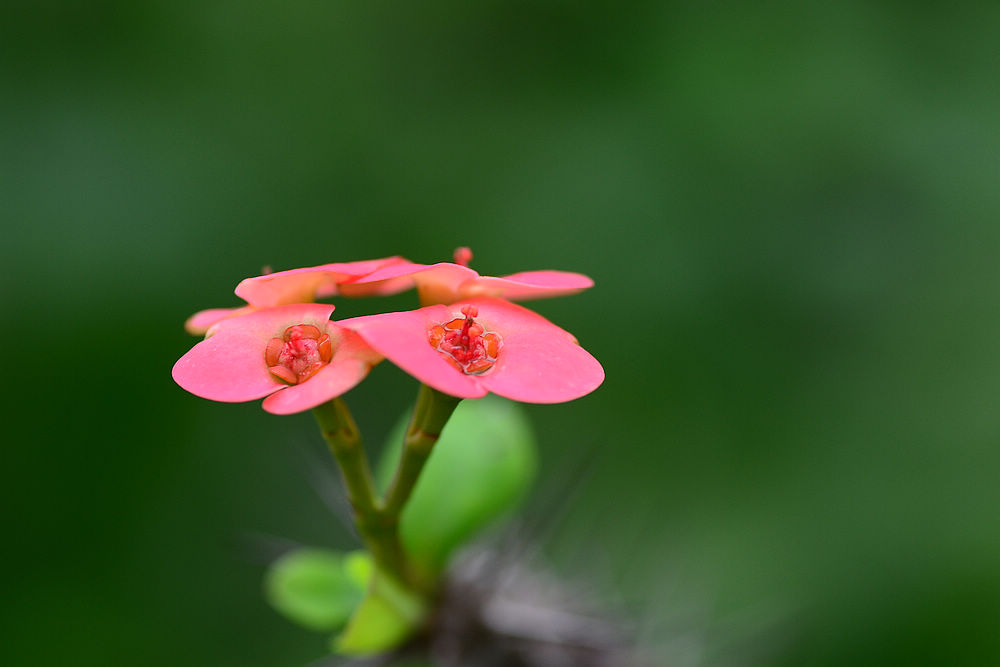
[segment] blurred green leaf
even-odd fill
[[[298,550],[282,556],[271,566],[265,581],[266,595],[271,605],[290,620],[311,630],[331,631],[342,627],[362,600],[371,577],[372,565],[368,554],[360,551],[343,554],[331,551],[311,548]]]
[[[374,572],[374,564],[369,553],[365,551],[359,550],[347,553],[344,557],[343,568],[346,577],[358,586],[362,591],[366,590]]]
[[[405,547],[420,566],[433,574],[442,570],[454,549],[470,539],[517,504],[531,484],[536,470],[537,460],[534,437],[526,415],[519,404],[492,395],[482,399],[462,401],[447,424],[424,469],[411,497],[402,514],[400,530]],[[392,432],[377,469],[379,487],[385,489],[391,480],[399,459],[403,437],[409,418],[407,414]]]
[[[397,647],[408,638],[423,624],[428,609],[422,599],[402,587],[377,570],[371,580],[368,592],[354,613],[343,632],[332,641],[332,650],[343,655],[363,655],[385,652]]]

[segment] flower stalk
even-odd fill
[[[360,433],[343,399],[337,398],[317,407],[313,411],[325,440],[340,469],[353,515],[354,523],[363,542],[380,568],[401,582],[408,582],[411,578],[398,532],[398,515],[391,516],[382,511],[376,493],[370,466],[361,440]]]
[[[399,464],[384,501],[380,501],[376,493],[370,466],[356,425],[344,401],[338,398],[313,409],[323,436],[341,471],[357,530],[366,547],[382,570],[415,590],[428,589],[426,582],[421,581],[408,560],[400,539],[398,528],[401,513],[433,448],[445,426],[461,399],[440,392],[426,385],[421,385],[411,422],[406,432]]]
[[[405,435],[401,457],[395,476],[386,494],[383,511],[390,515],[398,517],[411,494],[421,471],[430,455],[434,445],[438,440],[445,425],[461,399],[441,392],[422,384],[419,391],[413,415]]]

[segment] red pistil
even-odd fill
[[[466,247],[458,247],[453,254],[454,263],[467,268],[473,257],[473,254],[470,248]]]
[[[459,370],[467,374],[476,374],[485,372],[495,364],[503,341],[498,333],[491,332],[487,333],[481,324],[477,323],[474,318],[479,315],[477,306],[467,305],[461,311],[465,318],[455,318],[443,324],[432,326],[428,333],[429,343]]]
[[[322,333],[315,325],[301,324],[287,328],[282,337],[274,337],[268,343],[265,350],[265,361],[271,373],[289,384],[298,384],[310,378],[332,359],[333,353],[332,344],[329,335]]]

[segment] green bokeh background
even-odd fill
[[[327,638],[295,629],[265,606],[260,589],[264,564],[282,540],[350,549],[352,538],[313,489],[331,476],[310,416],[273,417],[254,404],[220,405],[190,397],[170,381],[170,367],[193,343],[180,326],[198,308],[235,305],[235,282],[268,266],[278,269],[399,254],[424,263],[448,259],[454,246],[471,245],[484,275],[554,267],[588,273],[598,285],[584,295],[536,303],[537,310],[573,333],[607,368],[605,386],[577,403],[529,408],[542,444],[543,484],[525,514],[554,518],[538,538],[553,569],[630,611],[638,633],[672,665],[1000,665],[1000,269],[1000,7],[996,4],[757,3],[381,2],[14,2],[0,8],[0,205],[4,349],[4,579],[0,621],[0,662],[7,665],[298,666],[322,656]],[[348,398],[373,450],[416,391],[406,376],[384,363]],[[340,315],[367,313],[371,302],[344,302]]]

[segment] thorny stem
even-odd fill
[[[461,399],[440,392],[426,385],[421,385],[413,415],[405,434],[400,461],[394,478],[382,502],[377,497],[369,463],[357,428],[344,402],[337,398],[313,410],[331,452],[339,464],[360,537],[381,569],[412,589],[427,591],[427,583],[418,579],[418,575],[408,560],[400,539],[398,530],[400,515],[432,450],[448,420]]]

